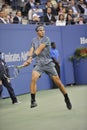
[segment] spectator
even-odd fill
[[[62,14],[64,15],[64,20],[66,20],[67,15],[67,11],[65,7],[62,7],[62,10],[59,14],[59,11],[56,17],[56,19],[59,19],[59,15]]]
[[[80,13],[79,10],[79,9],[75,0],[70,0],[70,7],[68,8],[72,9],[73,13],[74,16],[78,18]]]
[[[35,4],[34,0],[27,0],[29,1],[25,4],[25,8],[24,15],[27,16],[28,16],[28,13],[30,9],[35,8]]]
[[[67,14],[67,9],[64,7],[63,6],[62,13],[64,16],[65,21],[66,20]]]
[[[63,7],[62,1],[59,1],[58,4],[58,6],[56,10],[57,11],[57,15],[62,13]]]
[[[12,23],[12,18],[13,20],[12,15],[13,11],[11,7],[9,5],[5,4],[3,4],[1,10],[3,11],[3,15],[4,19],[6,22],[7,23]]]
[[[0,24],[7,24],[7,23],[4,19],[4,13],[2,9],[0,12]]]
[[[4,8],[3,7],[4,17],[4,18],[7,24],[13,23],[12,22],[12,20],[10,16],[10,8],[8,7]]]
[[[44,17],[44,21],[46,25],[50,25],[55,24],[56,20],[53,14],[52,15],[52,11],[50,7],[48,7],[47,10],[47,12],[45,16]]]
[[[68,13],[66,20],[66,25],[74,25],[75,23],[73,17],[69,14]]]
[[[80,11],[80,14],[86,14],[87,10],[87,2],[84,1],[86,0],[79,0],[78,3],[78,7]]]
[[[58,20],[56,20],[56,26],[65,26],[66,25],[66,21],[63,14],[59,14]]]
[[[73,11],[74,10],[70,9],[68,11],[66,20],[68,25],[75,24],[75,23],[77,20],[74,14],[73,15]]]
[[[40,23],[40,16],[36,14],[33,14],[33,18],[31,22],[29,23],[35,24]]]
[[[57,1],[55,0],[50,0],[52,5],[56,10],[57,7]]]
[[[56,10],[53,6],[51,2],[51,0],[47,0],[47,2],[45,6],[44,13],[45,16],[47,12],[47,8],[51,8],[51,11],[54,16],[58,15],[57,14]]]
[[[28,19],[30,23],[33,19],[33,15],[36,14],[38,15],[41,20],[41,17],[43,17],[43,9],[39,7],[38,3],[35,7],[35,8],[30,9],[28,12]]]
[[[22,24],[22,14],[20,10],[19,9],[16,13],[16,16],[14,16],[13,21],[14,24]]]
[[[80,16],[78,19],[77,24],[81,25],[86,24],[86,21],[85,21],[83,16]]]
[[[68,9],[67,14],[69,14],[73,17],[71,18],[75,18],[75,16],[72,9],[70,9],[72,8]]]

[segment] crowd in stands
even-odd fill
[[[83,24],[87,24],[87,0],[2,0],[0,3],[0,23],[7,24],[42,24],[40,23],[47,25],[54,25],[58,26],[73,25],[78,24],[82,25]]]

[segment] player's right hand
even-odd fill
[[[30,65],[32,61],[32,57],[28,57],[30,58],[23,63],[23,67]]]

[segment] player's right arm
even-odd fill
[[[22,66],[25,67],[29,65],[29,63],[30,65],[32,61],[32,57],[34,50],[34,48],[32,46],[28,54],[28,59],[24,62]]]

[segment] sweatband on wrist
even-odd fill
[[[37,55],[34,53],[32,56],[32,58],[35,58]]]

